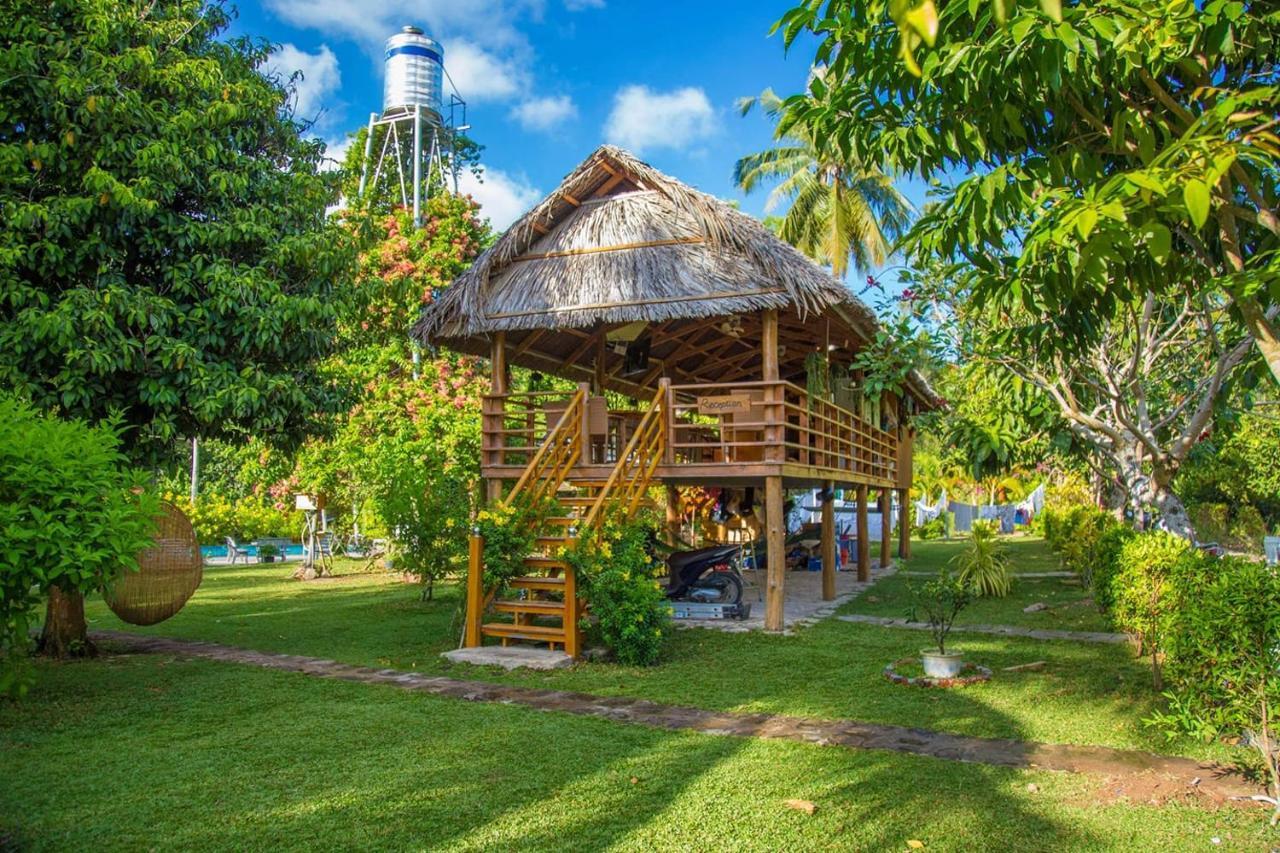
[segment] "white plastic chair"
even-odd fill
[[[234,565],[239,558],[243,558],[246,563],[248,562],[249,552],[238,544],[233,538],[228,536],[225,540],[228,553],[228,561],[227,565]]]

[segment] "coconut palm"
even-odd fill
[[[908,226],[912,206],[895,188],[890,178],[878,169],[847,160],[835,151],[817,146],[811,130],[799,125],[776,131],[777,146],[742,158],[735,164],[734,181],[747,194],[765,183],[777,182],[766,202],[766,211],[772,211],[785,201],[791,203],[777,230],[778,235],[818,262],[828,264],[837,277],[843,277],[851,264],[859,272],[884,263],[894,243]],[[771,117],[778,120],[784,103],[772,90],[766,90],[759,96],[738,102],[744,116],[757,104]]]

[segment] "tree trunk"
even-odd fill
[[[1170,487],[1175,472],[1158,463],[1150,476],[1143,471],[1140,454],[1134,449],[1125,449],[1117,454],[1121,480],[1133,506],[1135,522],[1145,529],[1142,519],[1143,511],[1150,506],[1157,512],[1156,527],[1190,541],[1195,541],[1195,534],[1184,504]]]
[[[1249,332],[1270,370],[1276,382],[1280,384],[1280,331],[1274,319],[1270,318],[1255,298],[1236,298],[1235,303]]]
[[[65,591],[55,585],[49,589],[46,616],[38,644],[38,653],[57,658],[93,656],[97,648],[88,640],[83,595],[78,591]]]

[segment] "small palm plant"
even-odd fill
[[[987,522],[980,522],[973,525],[971,537],[965,548],[949,562],[956,570],[958,580],[983,597],[1006,597],[1012,588],[1012,578],[1009,562],[999,538],[996,524]]]

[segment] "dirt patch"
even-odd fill
[[[1079,804],[1085,807],[1099,803],[1107,804],[1122,803],[1144,804],[1160,806],[1171,803],[1187,804],[1209,809],[1228,808],[1255,809],[1266,805],[1247,798],[1241,790],[1239,777],[1232,777],[1227,785],[1221,784],[1222,769],[1205,768],[1204,776],[1188,778],[1156,772],[1141,772],[1129,774],[1104,776],[1087,802]]]

